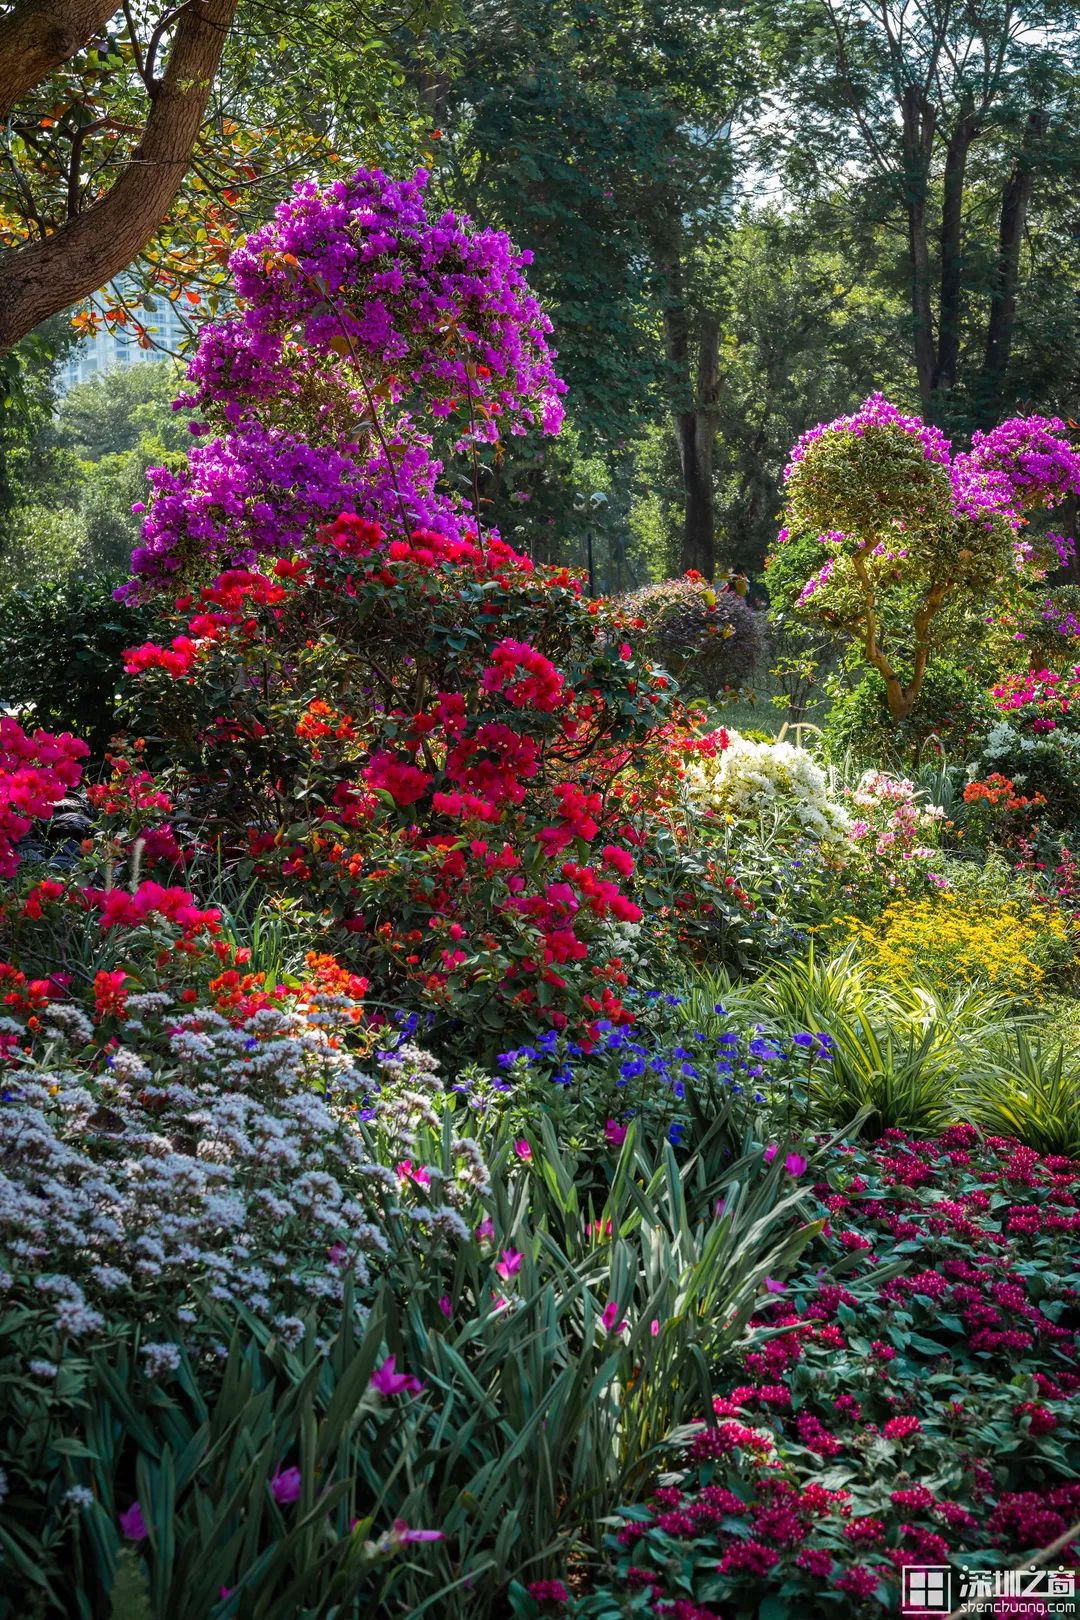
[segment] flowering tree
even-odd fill
[[[979,632],[995,609],[1020,611],[1022,586],[1072,554],[1073,540],[1049,533],[1036,543],[1026,535],[1027,511],[1052,508],[1080,489],[1080,453],[1069,441],[1065,423],[1039,417],[1015,418],[986,433],[975,433],[970,451],[956,454],[939,430],[901,412],[877,393],[852,414],[814,428],[799,438],[786,471],[786,521],[768,571],[774,598],[847,639],[882,678],[891,715],[903,720],[914,707],[934,653],[958,638]]]
[[[154,498],[126,593],[163,602],[169,633],[127,652],[127,670],[141,678],[147,734],[165,739],[226,853],[320,908],[321,929],[382,988],[499,1028],[509,1006],[556,1026],[622,1017],[618,931],[642,915],[622,886],[634,874],[637,830],[624,772],[667,715],[672,684],[634,651],[619,615],[589,600],[566,570],[537,568],[482,525],[475,461],[500,454],[503,434],[558,430],[562,409],[543,316],[507,237],[425,209],[423,173],[403,185],[366,170],[322,192],[305,184],[233,258],[240,312],[205,328],[191,370],[195,437],[221,430],[192,451],[181,473],[153,472]],[[434,442],[467,459],[464,495],[452,491]]]

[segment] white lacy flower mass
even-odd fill
[[[808,751],[785,742],[759,743],[734,732],[728,734],[728,746],[711,758],[700,758],[687,767],[683,784],[690,809],[732,818],[736,821],[790,823],[806,834],[822,839],[839,839],[850,824],[846,811],[830,798],[826,775]]]
[[[488,1190],[486,1166],[476,1142],[455,1132],[447,1164],[426,1166],[418,1156],[418,1129],[442,1123],[445,1089],[430,1055],[407,1043],[361,1070],[338,1035],[349,1028],[350,1005],[332,996],[302,1011],[261,1010],[238,1026],[211,1009],[188,1013],[131,997],[126,1046],[85,1060],[75,1028],[53,1019],[48,1060],[8,1070],[0,1119],[0,1248],[8,1291],[52,1306],[56,1331],[77,1340],[101,1332],[108,1312],[130,1310],[137,1299],[147,1318],[166,1313],[192,1320],[200,1295],[246,1308],[292,1339],[304,1329],[297,1313],[319,1301],[334,1309],[345,1296],[347,1277],[362,1291],[387,1248],[385,1226],[391,1221],[427,1253],[468,1233],[478,1196]],[[168,1369],[170,1345],[147,1344],[143,1351],[152,1377]]]

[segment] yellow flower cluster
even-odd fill
[[[1073,958],[1073,948],[1064,922],[1056,912],[1027,913],[1013,903],[994,904],[967,900],[944,892],[926,900],[897,899],[870,924],[854,918],[843,919],[848,935],[857,939],[889,975],[898,980],[919,976],[937,984],[980,983],[1024,999],[1038,999],[1048,970],[1063,969]]]

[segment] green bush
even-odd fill
[[[954,663],[935,662],[926,675],[916,710],[903,721],[890,716],[882,681],[874,671],[864,674],[853,689],[837,698],[823,726],[821,744],[828,758],[840,766],[847,760],[858,766],[888,765],[907,772],[931,755],[959,756],[972,738],[986,733],[997,715],[974,675]]]
[[[744,686],[764,663],[767,643],[764,617],[750,609],[741,596],[731,589],[716,589],[708,580],[685,577],[648,585],[623,597],[619,602],[628,617],[643,621],[645,645],[653,657],[675,676],[685,694],[715,700],[721,693]]]
[[[978,1079],[979,1056],[989,1044],[1005,1042],[1011,1030],[1030,1022],[1010,1008],[1007,999],[993,991],[970,987],[947,991],[911,981],[885,985],[869,963],[850,947],[832,957],[814,953],[777,963],[742,994],[744,1017],[757,1014],[765,1028],[781,1034],[817,1030],[827,1041],[830,1061],[815,1068],[813,1082],[793,1098],[796,1123],[831,1127],[858,1124],[871,1136],[892,1129],[934,1132],[971,1117],[975,1097],[992,1088]],[[730,994],[706,976],[690,1001],[691,1016],[700,1019],[715,993],[730,1002]]]
[[[18,509],[7,521],[10,535],[3,559],[4,583],[32,591],[36,582],[43,580],[67,582],[86,569],[90,553],[86,525],[79,513],[63,506],[30,505]]]
[[[112,600],[112,580],[74,576],[58,581],[45,578],[0,596],[0,699],[19,714],[28,713],[35,724],[53,732],[70,730],[88,741],[95,752],[101,752],[113,730],[116,704],[122,677],[121,651],[145,638],[148,623],[142,610]]]

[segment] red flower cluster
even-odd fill
[[[481,678],[482,691],[489,693],[502,693],[508,702],[516,709],[529,708],[539,713],[550,713],[565,705],[571,696],[559,672],[549,659],[528,643],[509,639],[501,640],[492,650],[491,661]]]
[[[117,926],[136,927],[158,919],[174,924],[189,938],[202,931],[217,933],[221,914],[216,908],[202,909],[188,891],[178,887],[165,887],[151,880],[141,882],[133,894],[119,888],[106,891],[84,890],[86,901],[99,909],[101,929],[106,930]]]
[[[274,564],[271,576],[234,568],[205,586],[184,631],[196,653],[180,692],[155,680],[169,665],[145,653],[150,730],[177,743],[205,814],[221,804],[221,821],[207,833],[229,836],[242,820],[243,846],[263,880],[319,898],[331,940],[370,978],[381,975],[380,997],[400,1000],[410,980],[423,999],[453,1013],[510,1002],[518,1016],[563,1028],[572,1016],[585,1039],[600,1016],[623,1021],[618,959],[589,949],[600,928],[640,921],[641,909],[621,888],[638,866],[629,847],[643,838],[629,815],[646,807],[635,785],[637,763],[652,749],[671,701],[664,678],[636,660],[617,614],[585,599],[566,570],[538,569],[494,537],[456,539],[427,529],[394,541],[370,518],[345,514],[320,530],[306,552]],[[332,603],[334,635],[321,635]]]
[[[1010,675],[991,690],[996,707],[1008,714],[1014,723],[1028,726],[1036,734],[1054,731],[1060,726],[1069,726],[1080,695],[1080,664],[1063,673],[1044,668]]]
[[[90,752],[86,744],[68,733],[55,736],[40,730],[28,735],[14,719],[4,715],[0,720],[0,877],[11,877],[19,864],[15,847],[29,831],[34,820],[47,820],[58,802],[79,783],[82,772],[80,761]]]

